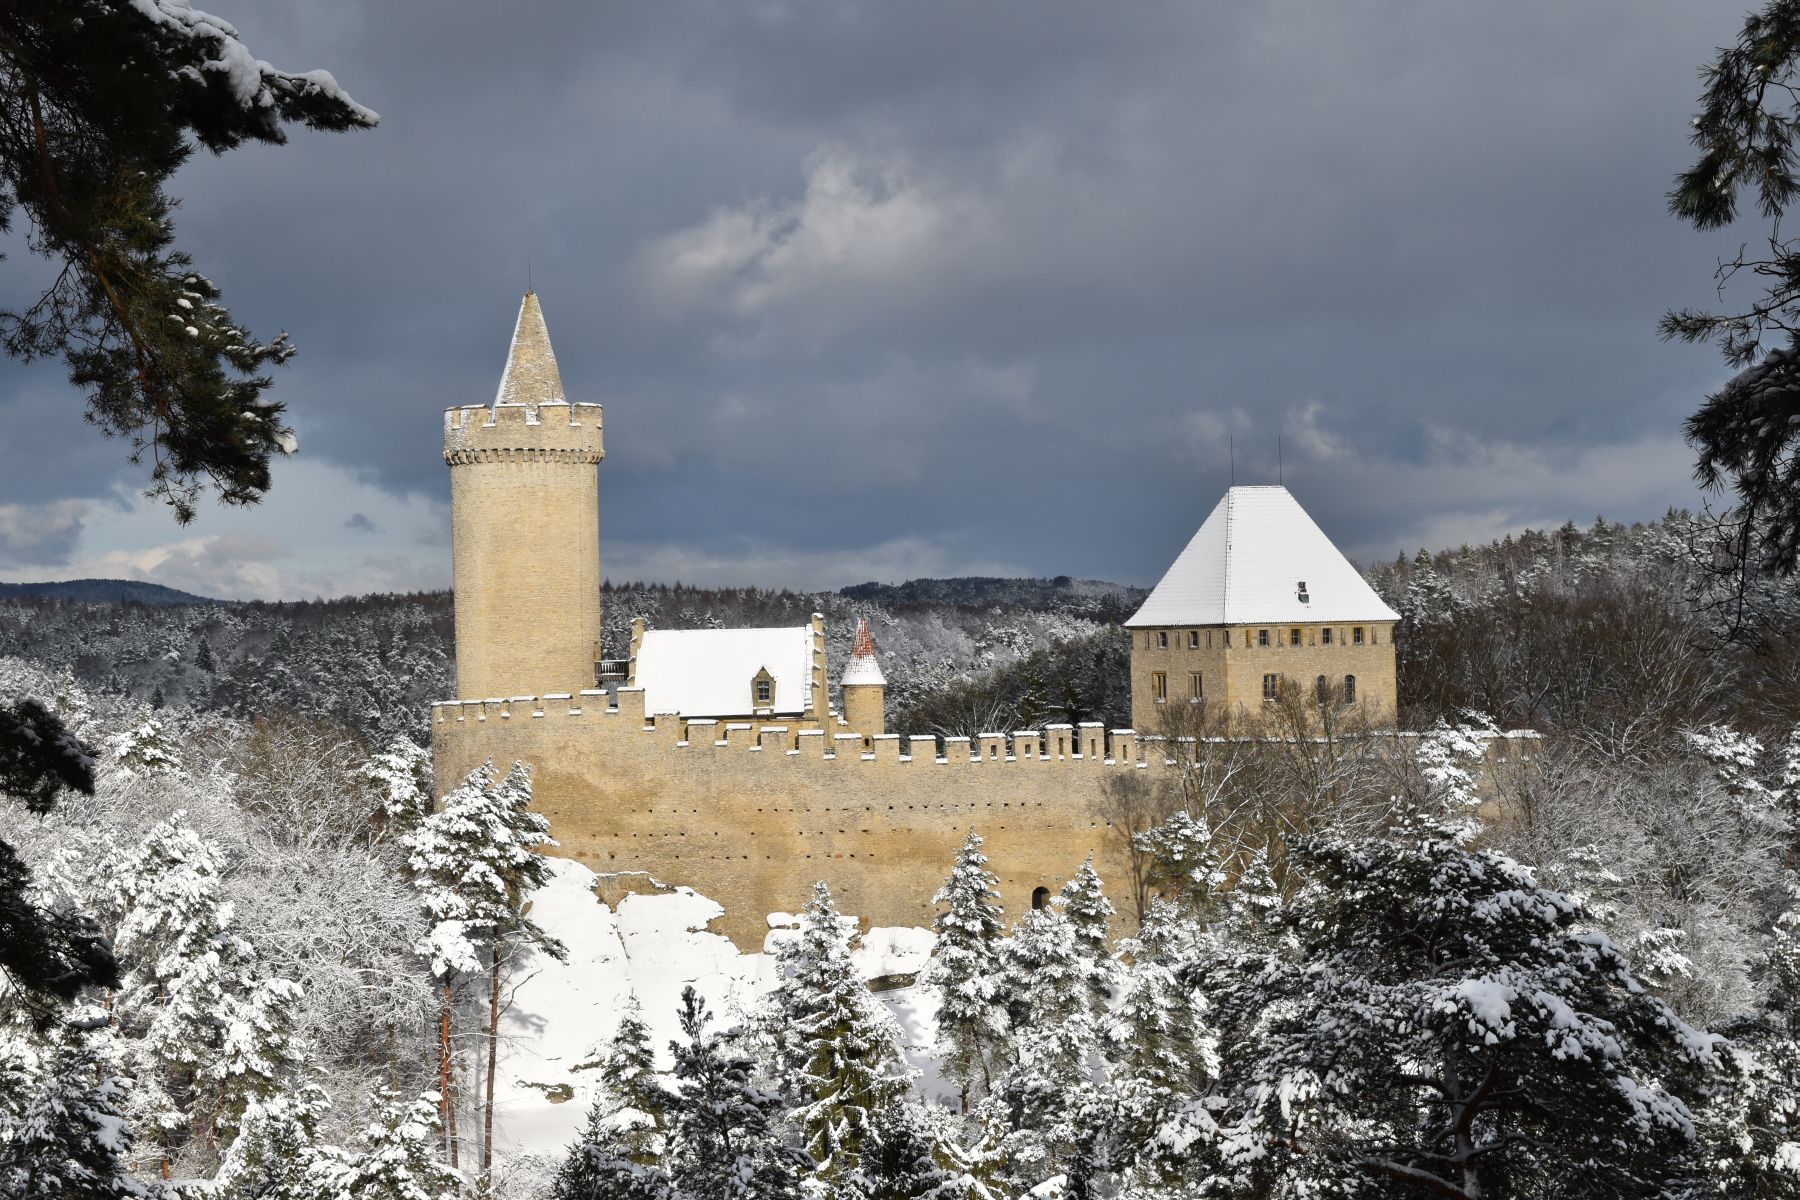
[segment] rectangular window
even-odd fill
[[[1333,629],[1329,627],[1321,629],[1321,642],[1324,646],[1333,644]]]
[[[1203,678],[1201,672],[1190,672],[1191,699],[1198,701],[1203,699]]]
[[[1153,696],[1158,703],[1166,702],[1167,692],[1167,677],[1165,672],[1153,672],[1151,678]]]
[[[1158,631],[1157,637],[1158,639],[1158,647],[1166,649],[1168,646],[1168,635],[1167,631]]]
[[[1270,643],[1269,630],[1263,629],[1258,631],[1257,638],[1257,643],[1259,647],[1267,647]]]
[[[1355,646],[1364,644],[1364,627],[1353,627],[1352,632],[1352,642]]]
[[[1356,703],[1356,676],[1347,674],[1344,679],[1343,699],[1346,704]]]
[[[1290,646],[1294,647],[1298,647],[1302,645],[1302,630],[1297,627],[1290,628]]]
[[[1279,697],[1279,674],[1264,674],[1263,679],[1263,698],[1265,703],[1275,703]]]
[[[755,690],[756,702],[760,705],[769,705],[772,701],[772,682],[765,679],[758,679],[755,684]]]
[[[1199,649],[1199,644],[1200,634],[1198,630],[1190,630],[1188,637],[1188,645],[1189,649]]]

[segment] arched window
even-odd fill
[[[1347,674],[1344,679],[1344,702],[1347,704],[1356,702],[1356,676]]]
[[[1032,891],[1031,898],[1031,906],[1033,910],[1042,910],[1049,904],[1050,892],[1047,887],[1039,886]]]
[[[1316,678],[1316,697],[1318,702],[1322,704],[1327,701],[1329,688],[1327,677],[1321,674]]]

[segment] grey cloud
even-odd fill
[[[1659,310],[1709,300],[1711,262],[1727,240],[1697,236],[1664,215],[1662,195],[1684,161],[1698,66],[1742,17],[1726,2],[1610,6],[1275,2],[1247,5],[819,1],[594,6],[558,0],[503,22],[482,6],[328,0],[301,8],[213,3],[267,59],[326,67],[384,117],[380,130],[197,158],[184,174],[183,240],[255,330],[291,329],[302,355],[277,378],[305,450],[401,496],[445,497],[438,410],[490,399],[530,260],[571,394],[607,403],[602,513],[607,571],[751,569],[752,558],[847,582],[917,563],[1152,580],[1230,478],[1219,434],[1236,440],[1240,478],[1272,477],[1278,432],[1318,517],[1343,544],[1369,551],[1515,519],[1643,517],[1692,498],[1675,432],[1720,369],[1709,351],[1656,342]],[[10,430],[0,503],[101,499],[141,485],[42,372],[0,399]],[[359,534],[344,579],[379,541],[405,550],[422,536],[410,526]]]
[[[353,531],[371,534],[377,534],[381,532],[381,528],[369,517],[361,512],[355,512],[343,522],[343,528]]]

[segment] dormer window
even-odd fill
[[[1306,581],[1297,581],[1297,598],[1300,603],[1304,604],[1309,603],[1310,599]]]
[[[775,681],[767,669],[763,668],[758,671],[751,681],[752,709],[772,709],[775,689]]]

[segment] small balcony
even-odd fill
[[[603,686],[608,683],[623,683],[629,678],[630,659],[602,659],[595,662],[596,686]]]

